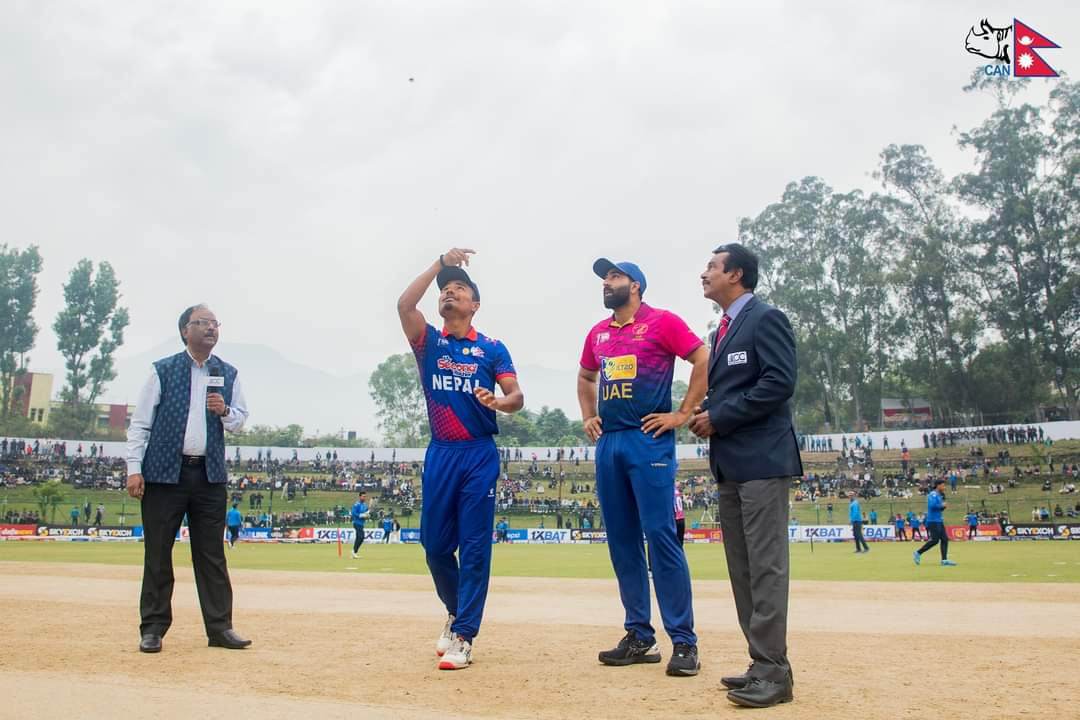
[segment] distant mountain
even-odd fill
[[[368,394],[368,374],[362,373],[342,378],[289,360],[267,345],[227,343],[220,347],[222,357],[238,368],[251,414],[251,424],[275,425],[302,424],[307,434],[355,430],[360,436],[375,439],[379,437],[373,402]],[[104,401],[134,403],[140,388],[147,378],[152,362],[181,350],[178,343],[166,342],[143,354],[116,360],[118,378],[109,384]]]
[[[369,372],[340,377],[287,359],[276,350],[266,345],[225,343],[220,348],[222,357],[238,368],[251,413],[251,424],[274,425],[301,424],[308,434],[355,430],[362,437],[380,440],[374,404],[368,393]],[[578,416],[575,370],[554,370],[541,366],[528,365],[518,367],[520,381],[526,396],[526,407],[537,412],[543,407],[560,408],[572,419]],[[179,351],[179,343],[165,342],[142,354],[116,360],[117,377],[108,387],[102,402],[134,403],[154,361]]]

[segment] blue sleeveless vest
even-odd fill
[[[161,396],[155,415],[142,465],[144,480],[150,483],[179,484],[183,445],[190,405],[192,357],[185,351],[153,363],[161,385]],[[206,471],[209,483],[227,483],[225,460],[224,429],[220,418],[206,412]],[[237,369],[212,355],[207,362],[211,375],[223,375],[225,384],[221,391],[227,405],[231,403]]]

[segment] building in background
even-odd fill
[[[881,398],[881,424],[883,428],[893,429],[930,427],[933,422],[932,408],[928,400],[920,398],[903,399],[893,398]]]
[[[31,422],[43,425],[47,424],[52,405],[51,404],[53,381],[53,375],[46,373],[34,373],[28,372],[16,376],[13,381],[14,408],[24,417],[28,418]]]
[[[62,402],[53,399],[53,375],[48,373],[36,373],[28,372],[15,377],[13,381],[13,407],[21,415],[36,424],[47,425],[53,409],[62,406]],[[94,406],[95,412],[94,429],[101,432],[126,431],[135,409],[135,405],[108,403],[99,403]]]
[[[95,410],[94,423],[94,430],[99,432],[126,431],[135,409],[135,405],[98,403],[93,406]],[[50,404],[53,409],[58,408],[64,404],[60,401],[53,400]]]

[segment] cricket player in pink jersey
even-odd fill
[[[625,611],[625,635],[615,648],[599,653],[600,663],[617,666],[660,662],[661,658],[650,616],[650,586],[642,535],[647,538],[656,594],[664,627],[674,644],[666,674],[674,676],[696,676],[700,667],[693,617],[690,574],[684,553],[677,540],[673,504],[676,463],[674,430],[689,421],[691,411],[704,399],[709,354],[701,339],[677,315],[642,303],[646,279],[637,264],[599,259],[592,268],[603,281],[604,305],[614,313],[595,325],[587,334],[580,362],[578,394],[586,434],[596,442],[597,493],[607,535],[608,547]],[[693,363],[689,388],[680,408],[672,413],[671,390],[674,366],[677,356]]]

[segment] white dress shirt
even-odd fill
[[[157,407],[161,398],[161,383],[156,369],[152,367],[150,375],[139,394],[128,431],[127,454],[126,458],[128,474],[141,474],[142,462],[147,446]],[[209,370],[206,362],[199,364],[188,352],[191,362],[190,404],[183,444],[182,455],[205,456],[207,440],[206,429],[206,400]],[[248,418],[248,410],[238,374],[234,382],[229,412],[221,418],[224,428],[231,432],[239,432]]]

